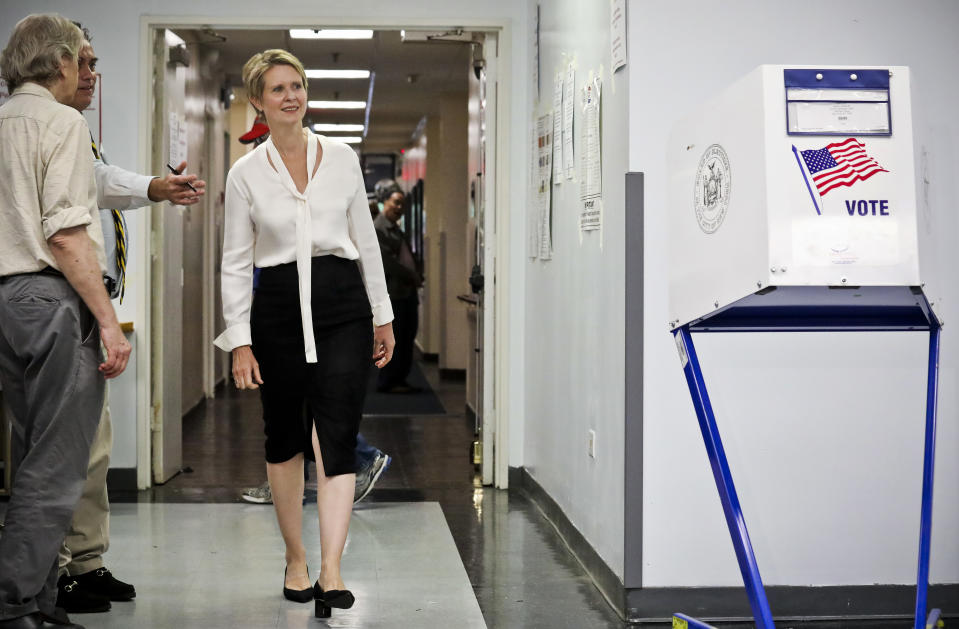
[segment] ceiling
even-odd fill
[[[425,116],[438,113],[439,94],[467,90],[471,63],[471,46],[463,42],[402,42],[400,31],[376,31],[372,39],[354,40],[290,39],[288,30],[212,30],[202,31],[177,31],[184,39],[201,43],[219,53],[219,65],[233,86],[242,86],[241,71],[243,65],[254,53],[272,48],[283,48],[297,56],[307,69],[368,69],[375,73],[370,120],[366,138],[359,148],[366,153],[396,152],[408,146],[420,120]],[[309,100],[366,100],[371,81],[362,79],[310,79],[308,88]],[[365,110],[309,110],[307,122],[364,123]]]

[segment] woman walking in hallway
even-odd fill
[[[233,376],[238,389],[260,389],[265,423],[267,472],[280,529],[287,549],[283,593],[288,599],[303,602],[315,599],[317,617],[329,616],[331,607],[350,608],[355,600],[341,578],[340,563],[348,532],[355,480],[354,450],[365,396],[370,355],[380,369],[390,361],[393,350],[392,314],[377,237],[371,221],[359,159],[349,146],[315,134],[302,126],[307,104],[307,81],[302,63],[287,51],[272,49],[254,55],[243,67],[243,79],[253,107],[264,115],[272,134],[267,141],[234,163],[227,180],[222,284],[225,330],[215,345],[233,354]],[[303,457],[316,458],[321,564],[317,582],[311,589],[302,535]],[[261,269],[256,295],[252,294],[253,265]]]

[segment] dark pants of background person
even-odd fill
[[[371,465],[381,450],[369,444],[360,432],[357,435],[357,445],[355,450],[356,462],[356,473],[360,473]]]
[[[97,369],[101,358],[99,329],[95,319],[64,277],[46,273],[34,273],[0,277],[0,386],[12,412],[16,470],[0,543],[0,621],[38,612],[53,613],[57,592],[58,554],[85,481],[91,444],[98,426],[106,381]]]
[[[399,298],[391,297],[391,302],[394,316],[393,327],[395,346],[392,360],[378,372],[377,388],[382,390],[405,384],[411,369],[413,357],[414,344],[418,329],[418,295],[414,292],[411,296]]]

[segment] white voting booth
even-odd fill
[[[920,629],[939,612],[926,613],[935,442],[935,421],[940,315],[924,293],[919,261],[909,69],[905,67],[792,66],[762,65],[674,125],[669,144],[669,327],[673,331],[757,627],[775,627],[694,347],[691,333],[770,331],[931,331],[915,628]],[[709,627],[705,623],[678,613],[675,620],[680,626]]]

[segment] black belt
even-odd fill
[[[58,277],[65,278],[65,276],[62,272],[58,270],[53,267],[48,266],[43,269],[35,273],[37,274],[44,275],[48,275]]]

